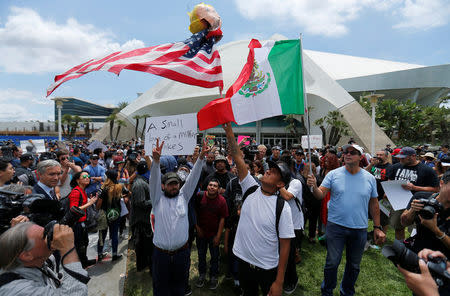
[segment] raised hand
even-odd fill
[[[159,138],[157,138],[156,145],[152,152],[153,160],[159,162],[161,156],[162,150],[164,143],[164,141],[163,140],[160,146],[159,143]]]
[[[208,145],[206,140],[203,140],[201,153],[200,154],[199,158],[202,159],[203,159],[206,154],[207,156],[207,154],[211,149],[212,148]]]

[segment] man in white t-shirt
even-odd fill
[[[282,295],[285,271],[290,247],[290,239],[295,236],[290,207],[288,203],[284,203],[279,219],[278,230],[276,226],[276,208],[279,190],[290,180],[290,169],[284,164],[269,161],[269,168],[261,179],[261,186],[252,193],[248,195],[243,203],[233,248],[233,252],[239,259],[239,280],[245,295],[257,295],[260,288],[263,295]],[[244,195],[247,190],[257,184],[247,170],[243,157],[239,149],[230,123],[222,125],[226,133],[229,147],[237,168],[239,181]]]
[[[296,268],[296,249],[300,249],[302,237],[303,237],[304,217],[302,210],[302,205],[303,201],[302,196],[302,184],[300,180],[292,178],[287,188],[281,188],[280,193],[281,197],[287,201],[291,209],[293,223],[295,235],[295,239],[291,240],[291,244],[289,256],[287,265],[286,270],[284,286],[284,292],[289,295],[293,293],[297,286],[298,282],[298,278]]]

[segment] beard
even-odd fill
[[[166,190],[164,190],[164,193],[167,198],[173,198],[177,196],[178,196],[179,192],[179,190],[174,190],[171,192],[170,192]]]

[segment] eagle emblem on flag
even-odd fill
[[[262,70],[259,70],[259,66],[255,59],[252,71],[249,78],[245,84],[240,88],[239,93],[247,98],[251,96],[252,97],[263,92],[267,89],[269,85],[271,80],[270,73],[266,72],[265,75]]]

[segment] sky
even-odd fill
[[[132,102],[139,93],[146,92],[162,78],[151,74],[126,70],[122,71],[119,77],[109,72],[94,72],[65,83],[46,98],[46,89],[53,82],[54,76],[90,59],[104,56],[115,51],[132,49],[185,40],[191,35],[188,28],[189,20],[187,13],[200,1],[164,0],[135,0],[131,1],[99,0],[56,1],[42,0],[0,0],[0,121],[54,120],[54,103],[49,98],[56,96],[69,96],[83,99],[103,105],[115,105],[122,101]],[[213,6],[221,16],[224,36],[218,45],[249,38],[266,39],[275,34],[280,34],[294,40],[303,34],[303,45],[305,49],[431,66],[450,63],[450,0],[218,0],[204,2]]]

